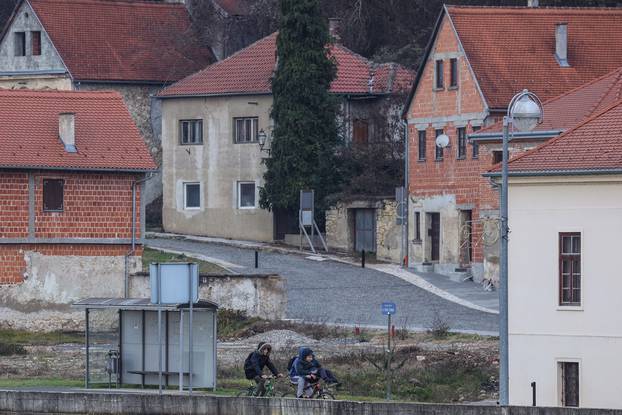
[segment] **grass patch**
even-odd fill
[[[26,378],[22,379],[18,378],[0,378],[0,387],[16,388],[21,387],[84,387],[84,380],[51,378]]]
[[[143,252],[142,261],[144,271],[148,271],[150,263],[191,262],[197,263],[199,266],[199,273],[206,274],[229,274],[229,271],[215,264],[206,261],[202,261],[194,258],[188,257],[182,254],[177,254],[165,252],[150,248],[145,248]]]
[[[217,335],[219,339],[236,338],[242,333],[247,331],[252,326],[261,321],[261,319],[254,317],[248,317],[243,311],[220,308],[218,311],[218,322],[217,329],[218,333]]]
[[[11,345],[52,345],[68,343],[84,343],[84,336],[82,333],[74,332],[64,332],[60,331],[46,332],[32,332],[20,330],[6,329],[0,329],[0,343]]]

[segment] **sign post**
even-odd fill
[[[391,399],[392,367],[392,357],[393,353],[391,349],[391,319],[392,315],[396,313],[396,304],[392,302],[383,302],[381,306],[382,314],[387,315],[388,319],[387,341],[386,362],[385,371],[386,369],[386,399],[389,400]]]

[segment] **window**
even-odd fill
[[[561,382],[561,404],[565,407],[579,407],[579,362],[559,362],[559,366]]]
[[[420,219],[421,215],[420,212],[415,212],[415,236],[414,241],[417,242],[421,242],[421,234],[420,229],[421,231],[420,223]]]
[[[499,150],[494,150],[496,151],[492,151],[492,164],[497,164],[502,162],[503,152]]]
[[[472,156],[473,159],[478,159],[479,155],[479,144],[477,141],[473,141],[472,143],[473,147],[473,151]],[[474,133],[480,130],[482,128],[479,126],[474,126],[473,125],[472,130]]]
[[[440,161],[444,160],[443,159],[443,150],[445,150],[441,147],[439,147],[435,142],[435,160]],[[443,134],[443,130],[442,129],[438,129],[436,130],[435,131],[435,137],[437,137]]]
[[[238,208],[243,209],[252,209],[256,207],[255,186],[255,182],[238,182]]]
[[[418,157],[419,161],[424,161],[426,158],[426,132],[425,130],[422,130],[418,131]]]
[[[234,118],[234,143],[245,143],[258,142],[258,117],[242,117],[240,118]]]
[[[353,135],[352,139],[354,144],[367,144],[369,140],[369,132],[368,121],[364,119],[357,119],[353,121]]]
[[[203,144],[203,129],[202,120],[180,120],[180,144],[185,145],[198,145]]]
[[[63,206],[64,180],[60,179],[43,179],[43,212],[63,212]]]
[[[460,159],[465,159],[466,157],[466,128],[462,127],[461,128],[457,128],[458,146],[458,151],[457,158]]]
[[[457,88],[458,86],[458,62],[457,58],[451,58],[450,61],[450,87],[453,88]]]
[[[560,305],[567,305],[576,306],[581,304],[581,237],[580,233],[559,233],[559,287],[560,285],[559,297]]]
[[[443,60],[436,60],[435,73],[435,88],[438,89],[443,89],[444,87],[443,70]]]
[[[39,31],[32,31],[31,34],[31,39],[32,55],[37,56],[41,55],[41,32]]]
[[[14,34],[14,38],[15,56],[26,56],[26,45],[25,32],[15,32]]]
[[[201,205],[200,187],[200,183],[184,183],[184,209],[200,209]]]

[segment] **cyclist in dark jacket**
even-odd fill
[[[312,391],[310,387],[310,383],[315,382],[318,378],[316,371],[316,369],[313,364],[313,352],[310,348],[302,347],[299,352],[298,356],[293,363],[290,375],[291,381],[297,385],[297,392],[296,396],[300,399],[302,397],[306,389],[308,397]]]
[[[274,376],[282,377],[270,359],[270,355],[272,348],[270,344],[264,342],[260,342],[256,350],[248,356],[245,362],[244,369],[246,378],[255,380],[257,384],[257,396],[263,396],[265,393],[265,383],[267,376],[263,374],[263,369],[267,366]]]

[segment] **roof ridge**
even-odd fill
[[[444,5],[449,9],[451,8],[456,9],[473,9],[475,10],[480,9],[490,11],[491,9],[504,10],[529,11],[537,12],[538,11],[544,11],[557,10],[562,11],[566,10],[577,11],[596,11],[603,10],[607,11],[614,10],[622,11],[622,7],[601,7],[593,6],[589,7],[573,6],[541,6],[537,7],[521,6],[509,6],[487,5],[459,5],[448,4]]]
[[[621,66],[599,77],[593,79],[587,82],[569,90],[564,92],[561,94],[551,98],[541,104],[546,105],[560,99],[577,91],[592,85],[603,80],[613,75],[618,70],[622,75],[622,66]]]
[[[601,111],[596,114],[589,117],[585,120],[581,122],[574,127],[564,132],[558,136],[535,148],[515,157],[508,161],[508,165],[516,161],[524,158],[531,154],[539,152],[542,149],[550,146],[565,138],[568,135],[584,126],[595,119],[598,118],[606,113],[619,106],[622,105],[622,100],[618,100],[613,104]],[[495,171],[498,169],[496,168],[488,171]]]
[[[185,9],[185,6],[181,3],[156,2],[147,0],[52,0],[28,0],[29,2],[54,4],[55,3],[69,3],[96,4],[110,6],[120,5],[120,4],[133,7],[144,7],[144,6],[160,8],[179,8],[181,7]]]

